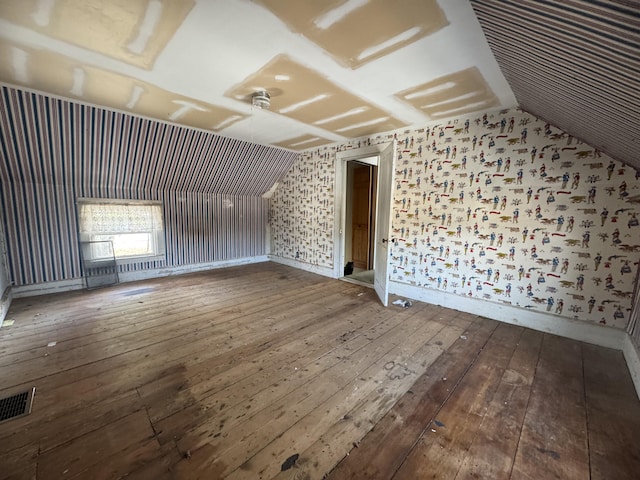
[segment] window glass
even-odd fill
[[[83,253],[89,256],[88,261],[98,261],[111,258],[115,255],[118,260],[149,260],[149,257],[161,257],[165,254],[162,212],[162,205],[156,202],[134,201],[122,201],[98,199],[80,199],[78,204],[80,240],[83,244]]]

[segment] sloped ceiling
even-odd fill
[[[265,194],[288,171],[296,156],[295,152],[221,136],[202,131],[152,120],[6,87],[0,87],[0,179],[15,183],[74,185],[91,186],[92,195],[101,197],[134,190],[145,192],[170,191],[257,196]]]
[[[292,0],[0,0],[0,82],[82,102],[215,132],[228,137],[297,150],[480,111],[515,106],[515,98],[492,55],[468,0]],[[265,88],[272,96],[271,110],[252,109],[249,100],[252,93]]]
[[[634,0],[605,1],[601,0],[524,0],[504,1],[472,0],[472,4],[491,48],[521,107],[525,110],[551,123],[572,135],[585,141],[611,156],[640,169],[640,3]]]

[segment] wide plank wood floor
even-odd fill
[[[326,278],[271,262],[120,285],[110,288],[14,300],[8,318],[16,322],[0,329],[0,398],[36,386],[33,414],[0,423],[0,478],[5,479],[364,479],[480,479],[632,479],[640,476],[640,407],[622,353],[418,302],[407,308],[381,306],[370,288]]]

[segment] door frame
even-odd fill
[[[347,162],[352,161],[357,161],[372,165],[378,165],[380,153],[386,149],[393,142],[388,142],[356,149],[352,149],[336,153],[336,163],[335,204],[336,213],[334,217],[334,259],[333,274],[334,278],[343,278],[344,266],[346,257],[345,246],[346,214]],[[381,178],[378,170],[378,184],[383,181],[392,182],[393,178],[385,179]],[[377,250],[374,245],[374,263]],[[376,218],[376,230],[378,224]]]

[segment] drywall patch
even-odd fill
[[[396,5],[384,0],[347,0],[282,2],[281,0],[256,0],[281,19],[292,31],[300,33],[332,55],[339,63],[351,68],[357,68],[366,63],[391,53],[419,39],[438,31],[448,25],[448,21],[436,0],[404,0],[401,5]]]
[[[16,2],[4,2],[0,17],[16,24],[44,34],[146,69],[151,69],[156,58],[179,27],[195,4],[194,0],[171,1],[167,0],[112,0],[107,2],[100,0],[68,0],[44,3],[32,0]]]
[[[149,83],[93,66],[81,66],[66,56],[18,46],[0,39],[0,80],[16,84],[66,97],[74,97],[95,105],[103,105],[149,117],[167,121],[178,121],[182,124],[207,130],[218,131],[244,119],[247,115],[230,109],[201,102],[163,89]],[[20,52],[20,68],[16,69],[15,52]]]
[[[408,103],[417,109],[423,111],[433,119],[436,119],[452,115],[460,115],[477,111],[486,111],[499,106],[500,102],[480,72],[476,67],[471,67],[407,89],[395,94],[396,97]]]
[[[309,134],[299,136],[276,143],[275,145],[293,150],[301,150],[316,147],[322,145],[328,144],[334,141],[322,137],[316,136]]]
[[[264,89],[272,93],[272,103],[271,110],[306,124],[319,126],[324,129],[350,138],[393,130],[406,126],[403,122],[374,105],[337,86],[319,73],[293,60],[286,55],[278,55],[257,72],[250,76],[227,92],[226,95],[237,100],[245,100],[253,92]],[[295,82],[289,82],[283,78],[295,79]],[[350,111],[350,116],[344,113]]]

